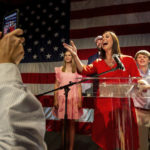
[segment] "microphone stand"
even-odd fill
[[[64,92],[65,98],[65,107],[64,122],[64,150],[66,150],[66,130],[68,117],[67,116],[67,105],[68,93],[70,89],[69,87],[74,85],[75,84],[79,84],[86,81],[90,80],[92,79],[83,79],[83,80],[76,82],[71,82],[70,80],[69,84],[62,86],[58,88],[54,89],[50,91],[45,92],[35,96],[38,97],[39,97],[46,94],[59,90],[64,89],[65,93]],[[117,67],[113,68],[110,70],[103,72],[102,73],[91,76],[92,77],[97,77],[110,72],[114,71],[118,69],[120,69],[120,68],[117,64]]]

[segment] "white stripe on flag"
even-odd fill
[[[83,1],[71,2],[71,10],[73,11],[78,10],[82,10],[92,8],[107,6],[125,4],[129,4],[139,2],[146,2],[150,0],[117,0],[119,1],[111,0],[94,0],[86,1],[87,0]]]
[[[72,19],[70,23],[70,26],[71,30],[76,29],[82,29],[94,27],[98,27],[109,26],[122,25],[133,24],[146,23],[149,19],[150,21],[150,11],[146,12],[143,12],[124,14],[110,15],[106,16],[102,16],[90,18],[76,19]]]
[[[120,42],[120,46],[123,47],[138,46],[149,46],[150,44],[150,35],[149,33],[147,34],[140,34],[124,35],[118,36]],[[89,38],[76,39],[72,39],[75,43],[77,48],[80,49],[85,49],[96,48],[96,46],[94,42],[94,38],[96,37],[93,37]],[[96,36],[99,34],[100,34],[102,33],[98,33]]]
[[[40,63],[23,63],[18,65],[19,69],[21,72],[22,73],[52,73],[56,72],[54,70],[55,67],[59,67],[62,66],[63,62],[61,61],[57,62],[52,62],[42,63],[44,62]],[[83,64],[87,64],[87,61],[85,60],[82,61]]]

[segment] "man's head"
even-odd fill
[[[150,52],[149,52],[146,50],[139,50],[135,55],[135,59],[137,63],[138,66],[148,66],[148,65],[150,61]]]
[[[99,35],[94,39],[94,43],[95,42],[98,49],[100,50],[102,45],[102,37],[103,36]]]

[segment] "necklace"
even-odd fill
[[[111,67],[114,66],[115,63],[113,59],[112,61],[105,60],[106,64]]]

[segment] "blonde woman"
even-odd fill
[[[74,145],[75,129],[75,120],[80,118],[82,114],[82,95],[81,84],[74,84],[74,85],[69,87],[70,89],[69,94],[68,92],[67,107],[67,127],[67,131],[66,135],[69,147],[69,150],[73,150]],[[60,67],[56,67],[55,70],[56,76],[55,89],[61,86],[63,86],[67,84],[69,84],[70,80],[72,82],[77,82],[81,76],[77,72],[76,64],[75,63],[72,55],[71,52],[67,51],[66,51],[64,55],[64,65]],[[54,93],[54,109],[53,114],[58,118],[62,120],[63,123],[65,111],[65,100],[64,89],[61,90],[59,90]],[[62,130],[64,129],[63,125],[62,127]],[[64,133],[62,132],[63,134],[64,137]]]

